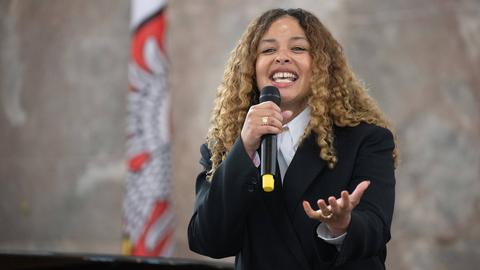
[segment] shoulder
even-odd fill
[[[363,136],[372,137],[389,137],[393,138],[393,134],[392,131],[386,128],[382,127],[372,124],[362,122],[355,126],[351,127],[347,126],[348,127],[343,127],[335,126],[334,131],[336,136],[358,136],[365,137]]]
[[[357,142],[358,144],[369,143],[381,143],[394,144],[394,136],[391,130],[376,125],[363,122],[353,127],[341,127],[335,126],[334,131],[335,135],[335,139],[340,141]]]

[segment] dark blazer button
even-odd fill
[[[257,184],[258,186],[258,181],[256,176],[252,176],[248,185],[247,184],[247,189],[249,192],[253,192],[257,190],[258,189]]]

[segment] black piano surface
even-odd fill
[[[123,256],[117,255],[86,254],[72,253],[42,252],[10,252],[0,251],[0,270],[44,270],[51,269],[55,270],[60,269],[127,269],[164,270],[228,270],[234,270],[233,264],[222,262],[216,262],[174,258],[150,257]]]

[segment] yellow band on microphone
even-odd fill
[[[274,190],[274,179],[272,174],[266,174],[262,176],[262,186],[264,191],[266,192],[270,192]]]

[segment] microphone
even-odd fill
[[[269,192],[273,191],[274,187],[274,177],[276,172],[277,154],[277,136],[274,134],[266,134],[262,136],[261,145],[261,165],[262,187],[265,192]],[[266,86],[261,90],[259,100],[260,103],[271,101],[280,106],[281,101],[281,97],[278,88],[273,86]]]

